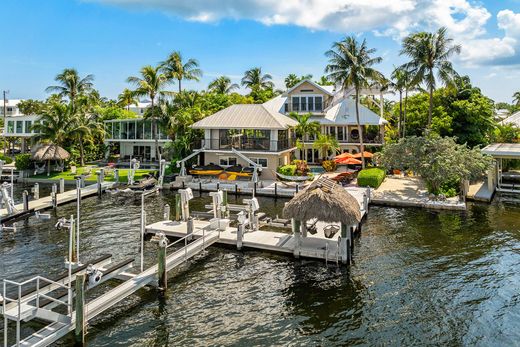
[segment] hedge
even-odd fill
[[[294,176],[296,172],[296,165],[292,164],[288,165],[286,165],[278,167],[277,172],[283,175],[290,176]]]
[[[27,170],[32,168],[31,154],[20,154],[15,156],[15,165],[16,169],[21,170]]]
[[[4,164],[11,164],[13,162],[12,158],[2,154],[0,154],[0,160],[2,160],[6,163]]]
[[[364,169],[359,172],[357,178],[357,182],[358,186],[377,188],[381,185],[386,175],[385,170],[378,168],[370,168],[368,169]]]

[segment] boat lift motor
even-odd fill
[[[194,196],[191,188],[187,188],[185,189],[180,189],[179,191],[181,198],[181,209],[182,219],[183,221],[187,221],[190,216],[189,207],[189,202]]]
[[[258,224],[257,217],[255,213],[255,212],[259,210],[259,204],[257,198],[254,197],[250,199],[245,199],[244,198],[243,203],[247,205],[247,210],[250,230],[257,230]]]
[[[221,206],[223,202],[223,191],[220,190],[216,192],[210,192],[209,194],[212,198],[213,212],[214,218],[221,218]]]
[[[89,264],[86,270],[86,274],[88,279],[89,285],[92,287],[96,285],[101,281],[103,274],[100,270],[96,268],[91,264]]]

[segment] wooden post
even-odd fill
[[[33,190],[34,188],[34,198],[35,200],[39,200],[39,184],[37,183],[35,183]]]
[[[217,191],[221,190],[220,189],[220,184],[221,183],[217,182],[216,187]]]
[[[274,193],[276,199],[277,197],[277,182],[275,182],[274,185]]]
[[[65,191],[65,183],[64,178],[60,178],[59,181],[59,190],[60,194],[64,193]]]
[[[189,217],[187,221],[187,240],[190,241],[191,241],[193,237],[194,225],[194,221],[192,217]]]
[[[354,250],[354,245],[353,241],[354,235],[354,227],[350,227],[349,233],[350,231],[349,239],[351,243],[350,242],[350,247],[351,251],[350,254],[352,259],[352,255]]]
[[[292,224],[293,228],[294,242],[294,248],[293,253],[295,258],[299,258],[300,254],[300,230],[301,222],[298,220],[294,220],[293,218],[293,222]]]
[[[76,314],[75,329],[75,340],[76,344],[81,345],[85,344],[85,333],[84,329],[85,325],[84,306],[84,302],[85,298],[84,294],[85,284],[85,273],[79,273],[76,275],[75,290],[75,310]]]
[[[307,237],[307,223],[306,221],[302,221],[301,228],[302,236],[303,238]]]
[[[167,287],[167,282],[166,261],[166,243],[163,244],[160,240],[159,242],[158,257],[158,289],[163,292],[166,291]]]
[[[227,218],[229,217],[228,200],[228,195],[227,190],[224,190],[223,193],[223,201],[222,203],[223,209],[224,215],[223,213],[223,218]]]
[[[362,222],[358,223],[356,230],[357,229],[358,236],[359,234],[360,236],[362,229],[362,223],[360,223]]]
[[[199,192],[202,192],[202,183],[203,182],[199,181]]]
[[[239,223],[237,229],[237,250],[241,250],[243,245],[244,226],[244,224]]]
[[[29,194],[26,189],[25,191],[24,189],[23,194],[23,208],[24,212],[27,212],[29,209]]]
[[[170,206],[169,204],[165,204],[164,208],[164,212],[163,216],[164,220],[170,220]]]
[[[254,198],[257,194],[257,184],[258,183],[254,182],[253,192],[253,196]]]
[[[176,221],[180,221],[181,209],[181,196],[178,192],[175,196],[175,219]]]
[[[101,171],[97,173],[97,191],[99,196],[101,196],[102,192],[102,178]]]
[[[299,191],[299,187],[298,183],[295,187],[295,189],[296,195]]]
[[[238,186],[239,185],[235,184],[235,195],[238,195]]]
[[[51,192],[51,196],[52,206],[55,210],[57,206],[57,197],[55,192],[53,192],[55,191]]]
[[[182,189],[185,189],[185,183],[186,182],[182,181]]]
[[[341,226],[341,233],[340,250],[340,254],[341,260],[343,264],[348,264],[349,262],[349,246],[348,240],[347,225],[346,225],[342,223]]]

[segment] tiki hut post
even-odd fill
[[[302,221],[301,226],[301,233],[303,238],[306,238],[307,236],[307,223],[304,219],[304,221]]]
[[[301,224],[300,220],[294,219],[293,217],[292,222],[293,231],[294,239],[294,246],[293,253],[295,258],[299,258],[300,254],[301,243],[300,238],[300,232]]]

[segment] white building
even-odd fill
[[[4,120],[4,126],[2,134],[4,137],[11,138],[21,138],[21,151],[24,152],[27,150],[27,139],[34,135],[34,132],[31,128],[34,123],[38,121],[39,115],[25,115],[19,111],[18,104],[24,100],[15,99],[8,100],[5,107],[6,113],[4,116],[4,101],[0,99],[0,116],[2,116]]]

